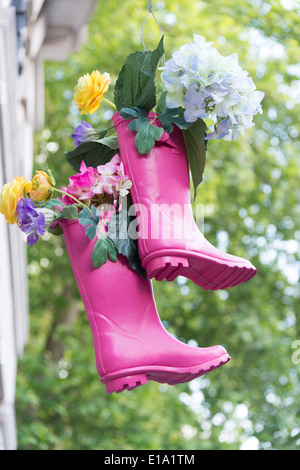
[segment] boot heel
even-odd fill
[[[168,281],[172,281],[180,275],[184,275],[184,268],[188,268],[189,266],[188,258],[184,257],[172,256],[161,256],[156,258],[149,261],[145,267],[148,275],[150,279],[154,278],[159,281],[165,279]]]
[[[126,390],[132,390],[138,387],[147,383],[147,378],[145,374],[139,374],[141,375],[126,376],[113,379],[108,382],[105,383],[106,391],[108,394],[112,394],[113,392],[120,393]]]

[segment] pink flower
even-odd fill
[[[73,204],[75,203],[74,199],[71,198],[65,195],[62,196],[62,202],[63,200],[64,204],[68,206]],[[61,190],[62,191],[70,193],[68,187],[62,187]],[[55,210],[62,211],[62,207],[60,210],[58,205],[55,207],[59,209],[57,209]]]
[[[132,183],[128,176],[126,175],[125,174],[124,166],[119,156],[119,160],[116,164],[116,172],[118,176],[118,178],[116,182],[116,191],[119,192],[121,197],[125,197],[128,193],[129,192],[128,190],[132,187]]]
[[[97,187],[93,189],[95,194],[101,194],[106,193],[110,195],[113,195],[115,199],[119,196],[116,189],[116,184],[120,176],[119,172],[120,164],[122,165],[120,155],[115,155],[111,161],[104,165],[97,166],[97,170],[100,176],[98,182]]]
[[[94,194],[92,189],[97,182],[98,175],[97,170],[91,167],[87,167],[83,160],[80,167],[80,173],[77,174],[69,178],[69,184],[67,188],[62,188],[62,190],[67,192],[78,199],[84,201],[92,198]],[[63,201],[68,205],[75,202],[67,196],[64,196]]]
[[[113,183],[115,180],[115,175],[117,170],[117,166],[120,162],[121,161],[119,156],[115,155],[111,161],[104,165],[97,166],[97,170],[100,175],[102,175],[103,180],[107,179],[109,182]]]
[[[115,155],[112,160],[104,165],[100,165],[96,168],[89,167],[82,161],[79,173],[69,178],[69,182],[68,187],[63,187],[61,190],[82,201],[90,201],[97,205],[101,199],[100,197],[107,195],[116,202],[119,196],[123,197],[127,195],[132,184],[128,177],[124,172],[124,167],[119,155]],[[64,194],[63,201],[66,205],[74,204],[74,200],[70,197]]]
[[[117,192],[119,192],[119,193],[121,197],[125,197],[129,192],[128,190],[132,187],[132,183],[131,180],[128,179],[127,175],[124,176],[119,178],[116,183],[115,187]]]

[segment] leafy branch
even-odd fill
[[[156,103],[156,99],[155,76],[158,64],[164,53],[164,37],[163,35],[156,49],[152,51],[137,51],[128,55],[124,65],[121,70],[115,86],[115,90],[114,94],[116,107],[119,111],[123,108],[131,108],[138,107],[143,108],[148,111],[152,109]]]
[[[108,258],[113,262],[117,262],[117,251],[115,246],[112,241],[103,234],[101,230],[102,226],[99,224],[101,220],[102,225],[104,220],[100,218],[99,211],[93,204],[91,207],[91,213],[87,208],[83,208],[79,215],[78,221],[85,229],[85,233],[87,237],[91,240],[95,239],[97,235],[98,238],[95,244],[92,256],[93,268],[99,268],[107,262]]]
[[[129,264],[131,268],[139,273],[142,277],[146,279],[147,275],[145,270],[142,266],[141,261],[138,250],[137,241],[130,237],[130,225],[133,220],[128,214],[128,211],[121,210],[113,214],[108,224],[108,237],[112,240],[116,247],[118,253],[124,256],[128,259]]]

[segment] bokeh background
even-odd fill
[[[19,449],[49,450],[54,449],[192,449],[196,450],[215,449],[273,449],[290,450],[300,448],[300,373],[299,283],[299,243],[300,239],[299,208],[300,185],[299,142],[300,67],[299,63],[300,3],[294,0],[195,1],[185,0],[154,1],[154,10],[165,35],[166,60],[180,45],[193,41],[192,33],[198,33],[214,43],[222,55],[238,52],[240,63],[253,78],[258,89],[264,91],[263,114],[255,117],[256,125],[234,143],[219,141],[209,143],[204,182],[200,185],[196,202],[205,205],[205,236],[214,245],[235,255],[248,258],[258,269],[258,275],[248,283],[224,291],[208,292],[181,277],[172,283],[154,282],[154,290],[160,315],[167,329],[182,341],[204,347],[223,343],[233,360],[220,369],[190,383],[173,387],[152,382],[131,392],[108,396],[99,380],[95,364],[91,330],[73,276],[63,238],[49,235],[28,251],[28,265],[30,305],[30,339],[18,368],[16,407]],[[72,132],[82,119],[73,101],[73,89],[79,77],[96,69],[110,73],[114,83],[128,53],[142,49],[140,36],[148,2],[140,0],[99,2],[90,23],[88,39],[79,53],[74,54],[64,63],[46,62],[45,67],[46,107],[46,127],[35,137],[35,170],[51,168],[59,186],[65,185],[73,170],[65,161],[64,152],[73,148]],[[112,115],[111,109],[104,102],[97,113],[84,118],[96,127],[107,127]],[[159,28],[150,18],[146,24],[144,38],[148,49],[156,48]],[[113,85],[107,99],[113,100]]]

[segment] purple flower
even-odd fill
[[[217,127],[216,128],[216,134],[215,138],[218,140],[222,138],[223,138],[229,134],[230,124],[230,119],[228,118],[218,123]]]
[[[185,121],[190,122],[195,122],[199,117],[201,118],[205,117],[206,111],[206,103],[205,99],[209,95],[204,91],[200,91],[198,85],[195,83],[191,85],[186,94],[186,97],[182,100],[185,107],[184,117]]]
[[[205,140],[211,140],[214,138],[217,140],[223,138],[229,134],[230,128],[230,120],[229,118],[222,121],[221,121],[217,124],[216,129],[214,132],[209,133],[206,135]]]
[[[99,134],[98,133],[90,124],[84,121],[82,121],[80,125],[76,128],[73,135],[72,136],[74,140],[74,145],[75,149],[77,147],[81,144],[88,141],[92,141],[95,135]]]
[[[23,198],[18,202],[17,207],[17,214],[20,230],[27,234],[27,244],[30,246],[34,245],[39,239],[39,235],[43,235],[45,232],[44,228],[45,222],[45,216],[36,209],[32,200],[27,198]]]

